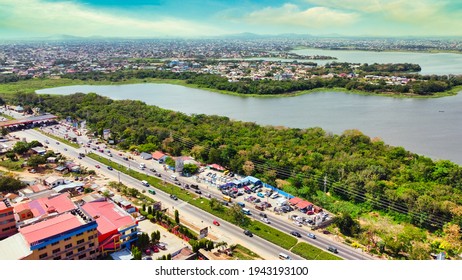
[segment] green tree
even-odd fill
[[[245,226],[249,224],[250,223],[250,219],[243,213],[240,206],[236,204],[235,204],[227,210],[228,217],[229,216],[230,216],[234,223],[238,224],[240,226]]]
[[[138,247],[134,246],[133,245],[131,252],[133,256],[133,259],[131,260],[141,260],[142,258],[142,253]]]
[[[358,222],[353,219],[349,213],[343,213],[335,218],[335,223],[338,227],[339,228],[341,233],[348,236],[353,236],[359,233],[360,231],[360,226]]]
[[[175,223],[178,224],[180,223],[179,212],[177,209],[175,209],[174,214],[175,219]]]
[[[138,236],[137,244],[139,248],[145,248],[149,245],[150,241],[149,236],[148,234],[143,232],[139,235]]]
[[[12,192],[14,193],[26,186],[19,180],[13,177],[2,175],[4,176],[0,176],[0,193],[5,192],[3,193]]]
[[[154,244],[158,243],[160,241],[161,235],[159,231],[158,230],[151,233],[151,242]]]
[[[22,155],[26,153],[29,149],[29,147],[28,143],[20,141],[18,141],[13,147],[12,151],[17,154]]]
[[[186,173],[190,175],[194,174],[198,171],[199,167],[197,165],[189,163],[190,164],[184,164],[183,169],[183,173]]]
[[[41,164],[45,164],[46,163],[46,159],[43,156],[39,155],[34,155],[28,158],[27,163],[28,166],[36,168],[37,167]]]

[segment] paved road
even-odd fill
[[[278,253],[283,252],[291,256],[296,260],[302,260],[302,258],[267,241],[257,236],[249,237],[245,236],[242,229],[227,222],[216,218],[216,217],[183,201],[179,200],[175,201],[170,198],[168,194],[160,190],[156,189],[156,195],[151,197],[159,201],[162,201],[163,207],[172,207],[179,209],[181,217],[194,224],[200,227],[202,225],[211,227],[210,233],[229,244],[239,243],[253,251],[261,256],[265,259],[278,259]],[[61,143],[57,144],[56,141],[34,130],[26,130],[12,133],[21,137],[25,137],[27,141],[36,140],[43,142],[47,139],[49,148],[60,152],[67,157],[72,157],[77,158],[79,153],[83,151]],[[120,178],[121,182],[128,186],[133,187],[141,191],[147,189],[136,179],[115,170],[111,171],[104,165],[88,157],[85,157],[75,162],[91,168],[98,164],[102,167],[97,172],[116,181]],[[215,218],[220,222],[220,226],[214,226],[212,223]]]
[[[301,258],[283,249],[256,236],[249,238],[243,234],[243,230],[241,228],[220,220],[221,227],[213,226],[212,222],[216,217],[182,201],[174,201],[170,199],[169,195],[157,189],[155,199],[159,200],[163,203],[180,210],[180,214],[192,221],[196,221],[196,226],[201,227],[203,223],[206,226],[211,226],[211,232],[225,240],[234,241],[231,243],[240,243],[259,254],[266,259],[275,259],[280,252],[284,252],[290,255],[295,259],[301,259]],[[79,153],[93,152],[112,161],[128,168],[137,169],[138,172],[142,172],[155,177],[155,173],[149,170],[151,168],[155,166],[155,169],[166,182],[174,183],[170,176],[172,172],[166,171],[158,164],[151,161],[147,164],[147,168],[143,170],[139,170],[139,163],[143,162],[148,163],[142,159],[136,160],[124,160],[128,155],[123,154],[113,151],[110,157],[107,152],[102,153],[96,150],[91,149],[96,147],[94,146],[77,149],[58,142],[34,130],[26,130],[15,133],[21,137],[25,137],[28,141],[34,139],[43,142],[48,138],[49,148],[60,152],[66,156],[77,159]],[[272,213],[266,212],[273,227],[290,234],[291,231],[298,231],[302,236],[300,239],[324,250],[330,245],[335,246],[338,250],[338,255],[344,259],[353,260],[366,260],[375,258],[362,252],[338,242],[333,241],[329,238],[322,236],[322,234],[316,234],[316,239],[307,238],[307,233],[312,232],[304,227],[298,227],[286,218],[278,216]],[[84,157],[76,162],[93,169],[97,165],[102,166],[97,172],[114,179],[119,180],[130,187],[134,187],[141,191],[147,189],[138,180],[124,174],[115,170],[111,171],[104,165],[88,157]],[[202,195],[210,195],[221,200],[222,194],[214,187],[202,188]],[[252,217],[256,219],[261,219],[258,215],[259,211],[255,209],[251,203],[245,202],[247,208],[251,209],[253,214]],[[186,184],[182,177],[180,179],[182,186]],[[236,200],[244,202],[242,197],[238,197]],[[102,149],[102,144],[98,146]]]

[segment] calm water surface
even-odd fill
[[[132,84],[130,85],[100,86],[71,86],[40,90],[36,93],[69,94],[77,92],[87,93],[92,92],[115,99],[125,99],[140,100],[148,104],[189,114],[202,114],[227,116],[232,119],[253,122],[264,125],[271,125],[301,128],[320,127],[327,131],[339,134],[348,129],[358,129],[370,137],[379,137],[389,144],[397,146],[402,146],[411,151],[437,159],[449,159],[462,165],[462,150],[460,143],[462,136],[462,92],[455,96],[435,99],[404,99],[350,94],[343,92],[321,92],[292,97],[267,98],[239,97],[214,93],[180,86],[164,84]]]
[[[300,50],[295,50],[292,52],[303,55],[322,55],[336,57],[338,62],[363,63],[373,64],[374,63],[412,63],[419,64],[422,69],[420,73],[427,75],[435,74],[436,75],[446,75],[453,74],[457,75],[462,74],[462,54],[450,53],[428,53],[398,52],[383,52],[361,51],[332,50],[310,49],[302,49]],[[328,62],[332,62],[334,60],[318,60],[316,61],[319,65],[323,65]]]

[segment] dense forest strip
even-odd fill
[[[297,94],[301,92],[322,89],[342,88],[346,90],[355,92],[359,91],[373,94],[404,95],[408,96],[427,97],[445,95],[441,93],[455,94],[458,87],[462,86],[462,76],[425,76],[407,72],[421,69],[420,66],[412,64],[362,64],[355,71],[361,75],[353,75],[352,65],[347,63],[331,63],[322,68],[311,70],[314,77],[307,79],[287,79],[279,80],[271,79],[272,75],[262,79],[243,78],[237,81],[230,82],[228,78],[215,74],[207,74],[185,71],[181,72],[154,70],[128,70],[109,73],[98,72],[76,73],[63,75],[62,80],[36,79],[47,87],[51,84],[56,84],[56,86],[82,84],[100,84],[146,82],[154,80],[164,80],[169,83],[179,83],[183,85],[236,94],[257,96],[272,95]],[[18,92],[29,93],[41,88],[32,88],[31,84],[39,84],[28,78],[15,75],[1,75],[0,80],[0,93]],[[388,81],[390,75],[399,75],[404,83]],[[25,85],[25,87],[15,87],[15,85]]]
[[[435,161],[407,151],[401,147],[392,147],[379,140],[372,139],[355,130],[349,130],[340,135],[329,134],[320,128],[301,129],[261,126],[251,123],[231,121],[227,117],[200,115],[188,115],[151,106],[139,101],[123,100],[116,101],[93,94],[78,94],[63,96],[20,94],[6,97],[11,101],[34,107],[65,117],[70,116],[75,119],[86,119],[89,127],[101,136],[104,129],[111,129],[112,138],[120,149],[145,151],[149,152],[159,149],[176,156],[189,154],[204,163],[218,163],[240,174],[253,175],[292,194],[311,200],[316,198],[319,192],[327,192],[346,201],[365,206],[364,211],[374,209],[403,214],[409,222],[424,228],[439,229],[448,221],[462,226],[462,167],[446,160]]]

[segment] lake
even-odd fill
[[[336,57],[338,60],[317,60],[313,61],[323,66],[325,63],[335,61],[339,62],[362,63],[366,63],[370,64],[377,63],[410,63],[419,64],[422,69],[420,74],[429,75],[450,75],[448,74],[458,75],[462,74],[462,54],[450,53],[437,53],[415,52],[384,52],[362,51],[336,50],[308,49],[300,49],[291,51],[301,55],[320,55]]]
[[[462,93],[455,96],[433,99],[407,99],[350,94],[345,92],[321,92],[291,97],[241,97],[221,94],[169,84],[147,84],[99,86],[71,86],[40,90],[36,93],[65,94],[94,92],[115,99],[129,99],[142,101],[150,105],[191,114],[223,115],[235,120],[254,122],[259,124],[300,128],[320,127],[327,131],[339,134],[348,129],[358,129],[368,136],[381,138],[388,144],[403,147],[411,151],[437,159],[448,159],[462,165],[462,150],[460,143],[462,136]]]

